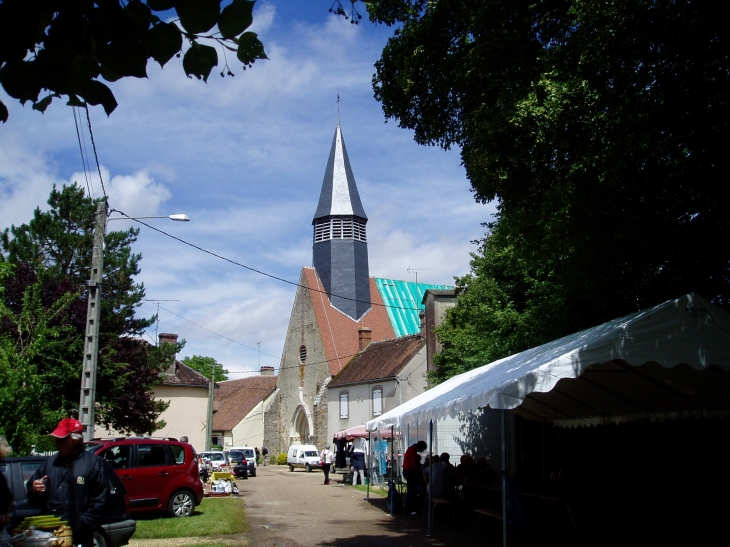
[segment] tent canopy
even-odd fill
[[[365,424],[353,427],[338,432],[333,435],[333,441],[344,440],[350,441],[356,438],[369,438],[370,433],[366,428]],[[387,439],[391,438],[390,428],[380,432],[380,438]]]
[[[426,422],[473,411],[479,408],[510,409],[528,419],[548,420],[563,426],[588,425],[642,418],[669,418],[690,415],[725,415],[730,406],[730,315],[697,294],[692,293],[656,306],[562,338],[502,359],[454,377],[375,419],[367,423],[368,430]]]

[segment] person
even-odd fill
[[[43,462],[26,484],[29,504],[41,507],[67,521],[73,532],[73,542],[75,546],[90,547],[94,545],[93,532],[100,524],[109,493],[109,480],[106,475],[103,460],[84,449],[82,432],[84,427],[77,419],[67,418],[60,421],[50,435],[54,437],[58,453]]]
[[[189,443],[188,436],[183,436],[180,438],[180,442],[187,443]]]
[[[431,464],[435,465],[439,463],[440,459],[438,454],[434,454],[431,459],[431,456],[426,456],[422,467],[422,471],[424,479],[424,483],[426,484],[426,488],[428,491],[428,485],[430,481]]]
[[[353,444],[351,456],[351,465],[353,469],[352,484],[356,486],[358,475],[360,475],[360,484],[365,485],[365,455],[367,448],[366,439],[362,438],[355,438],[352,442]]]
[[[262,446],[261,449],[263,464],[265,466],[267,465],[268,453],[269,453],[268,450],[265,446]]]
[[[10,515],[12,508],[13,497],[10,491],[3,473],[0,473],[0,530],[10,522]],[[4,436],[0,435],[0,464],[12,451],[12,450]]]
[[[261,453],[258,447],[254,447],[256,461],[257,465],[260,460]]]
[[[432,476],[427,487],[432,497],[440,497],[449,499],[453,499],[455,495],[454,487],[457,482],[457,474],[455,468],[450,462],[450,454],[444,452],[439,457],[439,462],[434,461],[432,468]]]
[[[321,464],[324,474],[324,484],[329,486],[330,482],[329,477],[330,470],[333,460],[333,454],[330,448],[330,444],[326,444],[325,448],[320,454],[320,458]]]
[[[421,492],[424,482],[419,453],[425,450],[427,446],[425,442],[421,440],[410,446],[405,452],[402,466],[403,472],[403,477],[406,481],[407,485],[406,500],[406,511],[412,515],[416,514],[421,506],[420,501]]]

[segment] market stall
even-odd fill
[[[730,411],[730,314],[695,293],[687,295],[502,359],[454,377],[366,424],[371,432],[391,427],[402,432],[410,425],[430,424],[442,417],[465,415],[485,408],[511,412],[525,420],[566,428],[602,426],[632,422],[649,422],[690,418],[698,420],[699,426],[707,419],[727,417]],[[504,471],[504,428],[502,434],[502,462]]]

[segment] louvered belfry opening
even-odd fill
[[[339,124],[338,123],[332,143],[318,204],[313,220],[313,265],[333,306],[354,319],[358,319],[370,309],[370,289],[366,226],[368,219],[362,205]]]
[[[351,239],[367,243],[366,226],[366,220],[357,217],[336,216],[314,219],[314,235],[313,239],[314,243],[326,241],[333,239]]]

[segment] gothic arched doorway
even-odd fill
[[[295,411],[291,424],[290,435],[292,443],[307,443],[311,437],[312,432],[311,427],[311,423],[305,407],[300,404]]]

